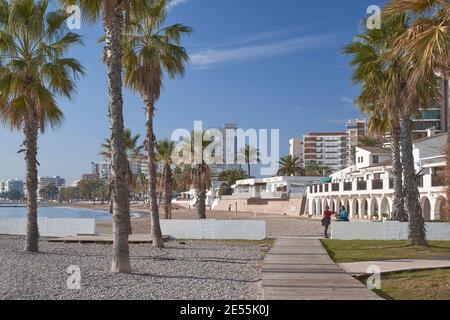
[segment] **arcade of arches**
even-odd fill
[[[374,197],[321,197],[314,198],[309,200],[309,214],[318,216],[322,215],[326,206],[329,206],[331,211],[337,211],[344,205],[349,213],[351,218],[361,218],[370,219],[375,216],[379,218],[384,217],[382,216],[390,217],[392,210],[392,196],[376,196]],[[435,196],[433,195],[421,195],[421,204],[423,216],[425,221],[438,220],[442,217],[442,213],[447,199],[442,195]]]

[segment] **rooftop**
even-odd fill
[[[414,141],[414,143],[419,143],[427,141],[438,137],[443,136],[448,134],[447,132],[443,132],[443,133],[436,134],[431,136],[425,137]]]
[[[308,136],[340,136],[345,135],[348,133],[344,132],[314,132],[307,135]]]
[[[359,147],[357,148],[362,149],[368,151],[372,153],[381,154],[388,154],[392,152],[388,149],[380,147]]]

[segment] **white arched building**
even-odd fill
[[[307,191],[308,206],[310,215],[322,215],[325,207],[329,206],[332,211],[337,211],[341,206],[345,206],[353,219],[370,219],[375,216],[379,218],[383,216],[389,217],[392,211],[393,193],[393,185],[392,164],[390,150],[376,147],[368,148],[356,147],[356,164],[341,171],[331,174],[329,182],[310,186]],[[419,140],[414,143],[414,154],[416,169],[420,176],[418,180],[423,216],[426,221],[436,220],[440,219],[443,207],[446,203],[445,171],[446,161],[444,150],[447,144],[447,132]]]

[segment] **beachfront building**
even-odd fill
[[[286,176],[284,177],[275,177],[260,179],[250,179],[237,181],[233,188],[233,194],[229,196],[223,196],[214,200],[212,207],[213,210],[249,212],[255,215],[260,214],[271,214],[296,216],[298,217],[304,215],[307,208],[306,194],[306,190],[309,185],[320,183],[321,177],[300,177]]]
[[[347,135],[347,156],[348,161],[347,166],[352,165],[356,163],[355,151],[360,142],[361,138],[368,135],[368,123],[366,119],[352,119],[347,121],[346,125]]]
[[[347,137],[347,132],[316,132],[304,136],[303,139],[304,144],[303,146],[304,166],[315,165],[325,166],[335,171],[343,169],[347,164],[348,160]]]
[[[362,148],[356,147],[356,154],[357,163],[331,175],[329,180],[324,183],[311,185],[307,190],[308,210],[310,215],[322,215],[325,207],[329,206],[333,211],[337,211],[341,206],[345,206],[352,218],[373,219],[390,218],[394,192],[393,185],[392,162],[390,158],[390,150],[379,148]],[[444,172],[446,164],[445,150],[447,143],[447,133],[433,135],[414,142],[414,154],[416,169],[419,173],[418,182],[424,219],[428,221],[440,219],[446,201]]]
[[[19,179],[9,179],[5,180],[0,180],[0,194],[2,193],[17,192],[21,194],[22,195],[24,195],[24,181]]]
[[[308,185],[314,184],[319,182],[321,178],[319,177],[305,177],[286,176],[282,177],[275,177],[259,179],[238,180],[233,187],[234,191],[232,196],[235,198],[255,198],[268,199],[287,198],[291,196],[306,196],[306,189]]]
[[[290,150],[289,154],[293,157],[297,157],[302,166],[304,165],[303,149],[304,143],[302,138],[293,138],[289,140]]]

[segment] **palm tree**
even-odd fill
[[[157,159],[158,161],[163,163],[163,169],[161,182],[164,192],[164,214],[165,212],[164,219],[172,219],[171,211],[171,207],[173,188],[174,183],[172,169],[172,154],[176,144],[172,141],[166,140],[162,140],[157,143],[156,147]]]
[[[129,159],[131,158],[136,159],[142,157],[142,150],[144,149],[144,145],[137,144],[140,138],[140,134],[133,135],[132,130],[128,128],[124,130],[124,144],[126,151],[127,156],[126,165],[126,180],[129,194],[135,185],[135,180],[132,173]],[[110,139],[105,139],[101,146],[102,150],[100,153],[101,156],[106,159],[111,160],[112,156],[112,145]],[[112,178],[109,182],[109,188],[108,197],[110,200],[110,213],[113,213],[113,200],[112,196],[114,188],[114,181]],[[129,225],[130,232],[131,234],[131,222]]]
[[[444,79],[448,79],[450,68],[450,3],[446,0],[391,0],[385,9],[386,13],[390,15],[407,14],[410,18],[410,24],[408,30],[403,35],[399,36],[391,52],[392,56],[400,56],[402,60],[402,66],[407,77],[408,94],[405,96],[406,106],[415,108],[419,105],[429,105],[429,100],[436,99],[440,96],[435,90],[436,72],[440,71]],[[411,158],[412,150],[410,146],[411,138],[410,130],[411,126],[411,119],[405,116],[402,121],[403,139],[406,145],[404,152],[409,161],[405,166],[405,184],[407,188],[407,206],[411,216],[411,222],[409,226],[409,240],[412,245],[426,245],[426,234],[421,210],[418,190],[415,182],[416,178],[413,161]],[[425,87],[422,95],[416,93],[418,87]],[[450,157],[447,162],[450,163]]]
[[[185,64],[189,62],[189,58],[185,49],[180,45],[181,37],[191,32],[190,28],[180,24],[176,24],[166,27],[162,27],[166,17],[166,0],[157,0],[158,5],[144,17],[132,14],[130,24],[125,38],[123,63],[125,68],[125,82],[128,87],[141,95],[145,105],[147,116],[147,138],[146,138],[149,168],[149,194],[151,201],[151,228],[154,246],[160,247],[164,246],[160,226],[156,190],[157,179],[156,174],[155,138],[153,121],[155,109],[155,105],[159,98],[164,74],[166,74],[171,78],[184,75],[185,69]]]
[[[200,220],[206,219],[206,200],[207,192],[212,186],[212,173],[210,168],[204,157],[204,151],[217,142],[215,142],[204,139],[204,132],[198,131],[192,132],[190,137],[184,137],[183,141],[184,149],[187,149],[191,154],[191,158],[189,163],[184,163],[184,170],[189,170],[188,180],[190,184],[195,190],[195,195],[197,199],[197,213]]]
[[[260,162],[258,149],[255,148],[249,145],[246,145],[246,146],[240,149],[238,154],[238,158],[239,162],[240,163],[244,162],[247,166],[247,171],[249,180],[251,177],[251,164],[255,164]]]
[[[124,144],[128,161],[128,158],[141,157],[143,149],[144,149],[144,145],[139,144],[140,134],[134,135],[131,129],[127,128],[124,131]],[[112,156],[112,145],[110,139],[105,139],[101,146],[102,150],[103,149],[100,153],[101,157],[111,160]]]
[[[279,162],[279,168],[276,174],[278,176],[303,176],[305,172],[303,167],[301,166],[299,157],[297,156],[296,156],[289,155],[282,157]]]
[[[358,142],[358,146],[363,147],[381,147],[382,144],[381,144],[379,139],[374,138],[370,136],[363,136],[361,137],[360,137]]]
[[[38,138],[39,132],[44,133],[47,126],[54,128],[58,126],[63,122],[64,116],[57,103],[56,96],[61,96],[70,99],[76,90],[75,79],[84,73],[84,69],[76,59],[66,57],[66,53],[73,45],[82,43],[80,36],[67,31],[65,22],[69,15],[59,12],[47,12],[48,6],[48,1],[35,2],[31,0],[22,0],[10,1],[0,0],[0,119],[14,129],[23,130],[25,138],[22,146],[26,163],[26,187],[28,191],[27,202],[27,219],[26,252],[38,252],[38,241],[39,235],[37,221],[37,166]]]
[[[123,40],[126,24],[130,15],[143,16],[154,10],[155,0],[59,0],[64,6],[78,5],[85,20],[93,23],[102,18],[105,34],[105,50],[104,54],[108,72],[108,81],[109,101],[108,112],[110,123],[112,154],[111,172],[114,185],[112,195],[114,204],[113,225],[113,255],[111,271],[117,273],[131,273],[128,238],[131,224],[129,210],[129,191],[127,185],[127,157],[124,142],[124,130],[122,84],[122,58]]]
[[[304,176],[313,177],[320,177],[329,176],[332,172],[331,168],[330,168],[326,166],[316,164],[312,164],[307,166],[304,168]]]
[[[389,83],[393,83],[392,75],[401,78],[398,63],[385,64],[385,60],[392,44],[407,28],[404,15],[389,19],[384,19],[380,30],[367,30],[362,34],[357,36],[354,41],[343,49],[343,53],[352,56],[351,65],[355,67],[353,81],[357,84],[362,86],[361,94],[357,97],[356,101],[362,111],[369,115],[369,128],[370,132],[384,133],[390,130],[393,165],[394,185],[394,196],[392,214],[393,220],[408,221],[408,216],[404,208],[405,198],[403,183],[403,170],[400,151],[401,133],[398,114],[401,108],[401,96],[404,92],[397,88],[393,90]]]

